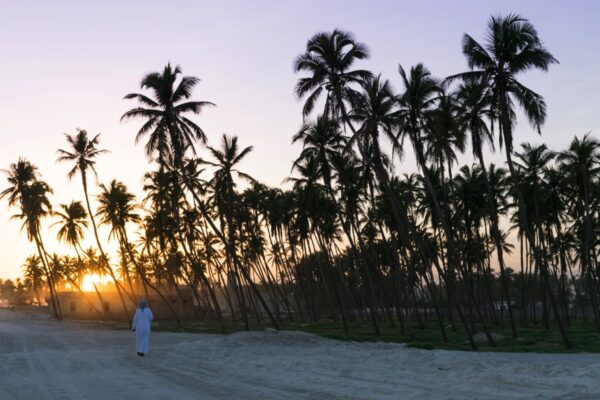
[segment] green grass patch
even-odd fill
[[[410,347],[430,350],[436,349],[471,351],[464,329],[458,327],[454,331],[449,324],[446,330],[450,343],[444,343],[437,322],[428,322],[422,330],[414,323],[405,324],[403,333],[398,323],[392,326],[389,322],[381,322],[380,327],[381,335],[375,335],[371,323],[354,322],[348,323],[349,331],[344,333],[343,324],[338,321],[325,321],[311,324],[307,323],[282,322],[281,330],[309,332],[326,338],[344,341],[367,342],[382,341],[380,342],[403,343]],[[540,325],[524,327],[518,327],[519,338],[513,339],[507,322],[504,327],[494,326],[490,328],[496,340],[496,347],[490,346],[481,330],[477,335],[478,351],[521,352],[558,353],[575,352],[600,352],[600,337],[595,328],[593,322],[575,321],[568,328],[568,334],[575,348],[570,351],[565,350],[557,327],[552,325],[550,329],[545,329]],[[216,321],[183,321],[183,328],[179,328],[174,320],[161,320],[153,322],[152,330],[160,332],[176,332],[221,334],[220,327]],[[130,328],[125,322],[113,322],[89,321],[85,324],[92,324],[120,330]],[[244,323],[227,320],[226,325],[227,334],[245,330]],[[258,331],[271,327],[266,321],[258,322],[252,321],[249,330]]]

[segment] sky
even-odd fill
[[[42,177],[54,188],[53,205],[83,199],[80,180],[67,181],[68,165],[56,164],[56,149],[65,147],[64,133],[74,134],[79,127],[92,134],[101,133],[101,146],[111,151],[97,162],[100,184],[116,178],[126,183],[134,193],[141,193],[142,178],[149,166],[141,145],[135,145],[134,140],[140,121],[120,122],[120,115],[134,105],[122,99],[125,94],[139,91],[139,82],[145,73],[161,70],[168,62],[181,66],[184,74],[201,78],[193,98],[217,104],[195,119],[207,133],[210,145],[217,145],[221,134],[238,135],[241,145],[255,148],[240,167],[256,179],[271,185],[281,185],[300,149],[290,141],[302,124],[301,103],[292,92],[298,76],[292,69],[293,59],[304,50],[307,39],[317,32],[338,28],[350,31],[370,48],[371,58],[357,66],[381,73],[400,91],[399,64],[408,67],[422,61],[439,78],[467,69],[460,45],[464,32],[482,41],[489,15],[517,13],[529,19],[560,64],[551,67],[549,73],[531,72],[520,79],[547,99],[548,116],[541,138],[522,119],[515,130],[515,143],[544,141],[552,150],[566,147],[574,135],[600,135],[600,24],[600,2],[592,1],[398,1],[181,1],[65,1],[0,1],[0,169],[24,156],[39,167]],[[34,250],[4,201],[0,201],[0,278],[17,278],[24,260]],[[415,171],[414,160],[409,153],[396,167],[400,173]],[[53,239],[57,229],[46,225],[49,249],[61,249]],[[489,161],[502,162],[502,154],[488,156]],[[471,163],[468,153],[460,158],[461,163]],[[6,179],[1,176],[0,189],[6,188]]]

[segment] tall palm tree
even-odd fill
[[[132,223],[140,223],[141,219],[136,210],[135,196],[129,192],[125,184],[116,180],[112,180],[108,186],[100,184],[100,193],[98,196],[98,208],[97,215],[100,219],[100,223],[110,227],[110,235],[121,243],[130,260],[134,265],[144,285],[150,287],[161,299],[169,309],[179,326],[182,327],[181,323],[177,314],[169,302],[158,289],[147,278],[133,251],[127,232],[127,224]]]
[[[393,190],[389,173],[386,167],[386,159],[381,150],[381,136],[385,136],[393,143],[396,150],[401,157],[401,146],[397,142],[397,129],[399,121],[399,111],[396,106],[397,101],[388,80],[382,81],[379,76],[368,80],[363,83],[363,92],[353,98],[354,109],[350,112],[350,120],[358,122],[359,126],[351,139],[350,143],[356,143],[364,162],[371,166],[377,178],[381,192],[385,195],[389,203],[392,216],[396,226],[396,231],[400,234],[399,241],[406,244],[411,243],[410,235],[415,238],[419,254],[425,264],[434,259],[424,241],[409,218],[397,195]],[[396,270],[399,270],[399,264],[396,259],[399,248],[396,238],[392,235],[391,242],[393,251],[392,260]],[[440,314],[438,320],[443,338],[447,341],[442,319]],[[475,347],[471,332],[467,329],[471,345]],[[415,278],[411,263],[409,264],[409,274]],[[442,276],[441,269],[437,271]],[[409,255],[404,253],[405,258]]]
[[[332,119],[339,120],[352,131],[353,136],[357,135],[357,130],[353,125],[348,114],[348,105],[355,101],[358,85],[373,76],[369,71],[361,70],[351,70],[355,61],[369,57],[365,45],[356,41],[351,34],[335,30],[336,31],[319,33],[308,41],[305,53],[298,56],[295,62],[295,72],[306,71],[310,76],[300,78],[296,86],[296,93],[298,97],[308,96],[303,109],[303,115],[307,115],[313,109],[314,104],[321,94],[327,94],[324,113],[329,114]],[[410,243],[409,234],[415,234],[415,228],[391,191],[386,179],[378,181],[390,202],[392,214],[400,232],[404,237],[403,242]],[[424,263],[435,260],[423,238],[416,234],[415,240]],[[477,348],[469,330],[467,331],[471,348]],[[365,159],[369,164],[371,159]]]
[[[145,146],[147,156],[151,158],[157,152],[160,169],[165,169],[170,162],[174,167],[192,196],[196,207],[200,210],[204,219],[230,252],[231,248],[227,243],[227,239],[212,220],[207,207],[201,199],[194,181],[186,162],[186,154],[190,153],[195,154],[196,140],[206,144],[206,136],[201,128],[187,117],[188,113],[199,114],[205,107],[215,105],[210,102],[189,100],[193,89],[199,81],[197,77],[185,76],[176,82],[182,70],[178,67],[172,68],[169,63],[161,73],[156,72],[148,74],[142,79],[141,88],[150,90],[153,94],[153,99],[143,94],[134,93],[126,95],[124,99],[135,99],[142,105],[127,111],[120,119],[125,120],[132,118],[143,118],[145,122],[138,132],[136,142],[150,133],[150,137]],[[175,229],[179,231],[179,213],[176,205],[172,203]],[[196,266],[196,272],[200,274],[200,268],[184,245],[183,247],[191,264]],[[230,255],[236,265],[241,265],[236,253]],[[215,297],[213,297],[214,306],[220,316],[219,307]],[[271,318],[273,325],[278,328],[276,321]]]
[[[137,100],[141,105],[124,113],[120,120],[127,120],[133,118],[142,118],[146,120],[136,137],[137,144],[144,136],[150,135],[145,147],[146,155],[150,158],[158,151],[159,164],[164,164],[172,152],[176,166],[180,166],[185,152],[189,150],[195,153],[195,145],[196,141],[203,143],[207,141],[204,131],[194,122],[190,120],[187,114],[199,114],[205,107],[215,105],[207,101],[194,101],[190,100],[194,88],[200,81],[197,77],[183,76],[176,85],[176,81],[181,73],[180,66],[172,67],[169,62],[161,73],[155,72],[147,74],[142,80],[140,86],[152,93],[152,97],[139,93],[130,93],[123,98]]]
[[[600,142],[592,137],[588,133],[581,138],[575,137],[570,144],[568,149],[557,154],[557,159],[560,171],[568,190],[567,195],[570,204],[570,215],[575,221],[575,231],[581,244],[582,275],[589,283],[589,291],[595,314],[597,329],[600,329],[600,317],[597,310],[597,257],[594,247],[598,223],[594,216],[599,201],[594,197],[594,187],[597,183],[600,172]]]
[[[480,166],[485,184],[489,213],[491,231],[495,246],[501,277],[502,288],[507,306],[513,339],[518,336],[508,282],[501,241],[502,242],[497,211],[497,197],[493,195],[493,191],[488,176],[488,172],[483,153],[483,145],[487,142],[494,151],[492,130],[488,127],[487,120],[493,119],[492,96],[484,81],[470,78],[461,83],[457,91],[457,95],[459,106],[458,117],[460,126],[470,133],[472,151]]]
[[[235,218],[237,194],[235,190],[236,186],[234,176],[242,178],[249,181],[255,180],[247,174],[237,169],[237,165],[252,151],[253,147],[251,146],[241,149],[239,148],[237,136],[229,137],[223,134],[220,148],[208,147],[209,150],[216,162],[204,160],[202,162],[217,168],[209,184],[215,190],[215,200],[219,209],[223,210],[227,229],[227,237],[223,244],[226,246],[228,255],[238,271],[243,277],[267,314],[274,325],[278,326],[274,317],[270,309],[252,279],[247,269],[237,259],[237,255],[235,246],[236,240],[236,231],[239,227]]]
[[[41,234],[41,220],[51,214],[51,204],[48,197],[53,191],[46,182],[40,180],[37,167],[21,157],[16,163],[12,163],[6,173],[9,186],[0,193],[0,198],[7,198],[10,207],[19,207],[19,214],[14,214],[12,218],[23,220],[23,228],[26,232],[29,240],[35,242],[39,257],[42,263],[50,291],[53,316],[62,319],[59,301],[56,292],[54,273],[49,266]]]
[[[97,179],[97,173],[95,167],[97,157],[109,151],[98,148],[100,134],[97,135],[90,139],[86,131],[82,129],[78,129],[77,134],[73,135],[64,134],[69,145],[68,150],[60,149],[57,151],[58,155],[57,162],[73,162],[74,166],[67,174],[68,179],[72,179],[75,175],[80,174],[82,184],[88,213],[92,226],[94,235],[104,266],[113,279],[114,283],[124,311],[129,321],[131,322],[131,317],[119,281],[111,267],[100,240],[96,223],[90,202],[88,188],[88,172],[91,171]]]
[[[452,297],[453,283],[449,281],[455,272],[461,269],[461,262],[450,221],[449,208],[447,201],[443,202],[434,185],[432,171],[427,162],[425,150],[424,134],[429,126],[431,116],[435,114],[435,108],[440,99],[442,92],[440,82],[432,76],[430,72],[424,65],[420,63],[410,68],[408,74],[400,64],[399,71],[404,87],[404,91],[397,98],[399,110],[398,117],[401,126],[400,133],[409,137],[416,157],[418,167],[421,169],[424,183],[433,207],[433,210],[438,217],[446,239],[449,272],[448,289],[449,293]],[[481,322],[490,345],[495,346],[494,341],[484,321]],[[481,317],[481,310],[476,305],[475,309]],[[474,300],[469,298],[472,305]]]
[[[486,83],[491,93],[493,101],[492,123],[498,122],[500,143],[504,144],[506,157],[510,173],[514,183],[521,223],[530,247],[533,251],[536,264],[540,267],[545,288],[548,293],[558,326],[566,348],[572,348],[549,283],[548,266],[535,240],[534,235],[528,223],[526,206],[517,180],[518,176],[512,159],[513,145],[513,129],[516,123],[515,101],[519,105],[532,126],[540,133],[546,117],[546,104],[542,96],[520,83],[518,79],[519,75],[532,69],[547,71],[550,65],[559,62],[543,45],[534,26],[527,19],[515,14],[504,16],[494,16],[489,19],[486,42],[482,45],[466,33],[463,39],[463,52],[467,59],[471,71],[449,77],[448,79],[477,79]]]
[[[336,202],[332,178],[335,160],[339,160],[344,151],[347,140],[340,130],[339,123],[325,115],[319,115],[315,123],[305,125],[293,138],[293,143],[301,139],[303,143],[303,149],[298,159],[294,162],[293,167],[302,170],[303,166],[316,166],[318,170],[314,178],[321,178],[327,190],[326,194],[332,202]],[[352,227],[349,221],[350,215],[338,209],[336,214],[341,223],[345,235],[356,258],[361,258],[361,271],[365,272],[367,267],[362,250],[358,250],[351,232]],[[338,304],[342,311],[342,319],[345,331],[348,327],[346,311],[341,303],[341,297],[337,292]],[[376,334],[380,334],[377,319],[374,314],[376,313],[375,307],[371,306],[372,320]],[[369,286],[369,302],[373,303],[372,287]]]
[[[88,226],[88,216],[83,204],[79,201],[73,201],[68,204],[59,204],[60,211],[54,211],[54,215],[59,217],[58,221],[52,224],[54,226],[58,225],[57,239],[71,246],[75,251],[77,255],[77,259],[72,262],[68,260],[63,262],[58,261],[53,263],[56,266],[61,266],[64,274],[67,278],[74,285],[76,289],[86,297],[81,289],[80,284],[72,280],[71,272],[76,272],[84,276],[86,268],[80,254],[81,242],[84,237],[84,231]],[[101,313],[92,303],[92,307],[104,320],[106,317],[103,308]],[[96,290],[101,305],[103,303],[103,299]]]

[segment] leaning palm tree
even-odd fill
[[[347,138],[341,133],[338,121],[330,118],[326,115],[319,115],[315,123],[305,124],[302,128],[293,138],[293,143],[301,139],[303,143],[303,149],[298,159],[294,162],[293,167],[301,169],[308,165],[316,165],[318,169],[317,173],[322,179],[326,189],[326,193],[331,201],[336,202],[332,179],[334,160],[338,159],[343,153],[347,143]],[[356,258],[361,258],[361,271],[365,272],[367,268],[363,250],[357,252],[357,246],[351,232],[350,215],[338,209],[336,213],[352,251]],[[368,307],[372,315],[371,319],[375,329],[376,335],[380,333],[377,319],[375,306]],[[339,304],[342,311],[342,318],[344,329],[348,330],[346,315],[343,304]],[[374,303],[371,285],[369,294],[370,302]],[[366,282],[372,282],[369,278]],[[357,236],[360,242],[360,235]],[[337,298],[342,299],[338,294]]]
[[[359,128],[351,139],[350,143],[356,143],[365,163],[369,165],[375,173],[381,191],[389,203],[398,232],[402,233],[401,242],[410,243],[410,232],[415,233],[397,195],[393,192],[390,178],[385,158],[381,151],[381,142],[384,137],[394,143],[397,152],[401,152],[401,146],[396,147],[397,141],[396,132],[399,120],[396,105],[396,100],[389,81],[383,80],[378,76],[363,83],[363,91],[353,99],[354,107],[350,115],[351,119],[359,124]],[[424,259],[428,258],[422,238],[417,235],[417,242],[420,255]],[[443,339],[447,340],[443,322],[440,314],[438,319]],[[394,237],[391,237],[392,249],[398,249],[399,245]],[[396,259],[397,254],[392,254],[392,261],[399,271],[399,263]],[[475,346],[468,328],[467,330],[471,345]],[[409,266],[410,274],[414,276],[413,266]],[[440,277],[445,277],[439,269]]]
[[[100,224],[106,225],[110,227],[110,236],[118,240],[122,245],[130,260],[134,265],[144,285],[150,287],[161,299],[170,311],[175,319],[179,327],[182,327],[181,323],[177,314],[169,302],[158,289],[147,278],[142,267],[138,261],[135,255],[127,233],[127,224],[132,223],[140,223],[141,219],[136,210],[135,196],[128,191],[124,183],[112,180],[108,186],[101,184],[100,187],[101,192],[98,196],[98,208],[97,215],[100,219]]]
[[[486,42],[482,45],[466,33],[463,39],[463,52],[467,58],[471,71],[451,76],[447,80],[462,79],[477,79],[486,83],[491,93],[493,101],[492,124],[497,123],[499,130],[500,144],[504,144],[506,157],[510,173],[513,180],[518,206],[519,217],[525,235],[534,255],[535,261],[541,270],[542,280],[550,299],[552,308],[566,348],[573,348],[568,338],[565,327],[550,285],[547,261],[542,254],[528,221],[526,205],[518,181],[518,175],[512,159],[513,147],[513,130],[516,123],[516,110],[515,104],[519,104],[526,117],[539,133],[546,117],[546,104],[542,96],[522,84],[518,79],[519,75],[535,68],[546,72],[550,65],[557,62],[556,58],[544,47],[535,28],[527,19],[515,14],[504,16],[495,16],[489,19]]]
[[[72,179],[75,175],[80,174],[88,213],[92,226],[97,245],[101,255],[104,266],[111,276],[113,280],[124,311],[128,319],[131,320],[125,299],[119,282],[110,265],[107,257],[100,240],[97,227],[91,207],[88,190],[88,172],[91,171],[97,178],[97,173],[95,167],[97,157],[109,151],[98,148],[99,142],[99,134],[90,139],[86,131],[82,129],[78,129],[77,134],[73,135],[64,134],[69,144],[69,150],[60,149],[56,152],[60,155],[56,158],[58,162],[74,162],[74,166],[67,174],[68,179]]]
[[[55,211],[54,215],[59,217],[59,220],[51,225],[60,227],[57,233],[57,238],[60,242],[64,242],[73,248],[77,254],[77,258],[74,263],[68,262],[53,262],[54,266],[61,265],[63,270],[63,273],[76,289],[85,296],[80,287],[79,283],[73,281],[70,272],[76,271],[83,275],[85,266],[80,254],[81,242],[84,236],[84,231],[88,226],[87,213],[84,207],[80,201],[72,201],[71,203],[58,205],[61,211]],[[104,309],[101,313],[92,303],[90,303],[95,311],[100,315],[102,319],[105,319]],[[101,304],[103,304],[103,298],[96,292]]]
[[[482,172],[482,176],[486,186],[491,232],[496,251],[501,277],[502,290],[506,301],[513,338],[518,336],[508,282],[502,246],[502,242],[497,211],[497,198],[493,194],[493,190],[488,177],[488,171],[483,154],[483,145],[487,142],[493,151],[494,149],[492,132],[488,126],[487,122],[492,116],[492,107],[493,99],[485,82],[475,79],[467,79],[458,87],[457,96],[459,105],[458,118],[460,126],[470,133],[472,151],[478,162]]]
[[[461,263],[456,242],[454,237],[455,233],[450,225],[449,205],[447,201],[443,202],[435,183],[435,171],[428,165],[426,155],[426,131],[433,129],[440,129],[439,122],[440,111],[437,107],[439,102],[443,100],[443,92],[439,82],[424,65],[420,63],[410,68],[408,72],[400,65],[399,72],[405,90],[397,96],[398,110],[397,116],[400,127],[400,135],[408,137],[412,144],[418,166],[421,170],[424,184],[427,194],[426,198],[430,200],[431,210],[437,217],[445,235],[447,248],[448,268],[447,273],[442,274],[440,269],[440,276],[444,277],[449,298],[455,299],[453,276],[460,268]],[[482,318],[482,324],[490,345],[495,346],[494,340]],[[456,308],[460,318],[471,340],[470,333],[460,308],[457,303]],[[470,292],[466,293],[470,303],[475,304]],[[481,314],[479,307],[475,307],[476,311]]]
[[[170,164],[181,177],[185,185],[194,199],[195,206],[199,209],[210,227],[223,243],[227,249],[231,249],[225,236],[212,220],[207,207],[201,199],[186,160],[186,156],[190,153],[195,154],[196,142],[206,143],[206,136],[201,128],[188,117],[188,113],[199,114],[205,107],[215,105],[206,101],[189,101],[193,89],[199,81],[197,77],[183,76],[177,84],[177,80],[181,72],[180,67],[172,68],[169,63],[161,73],[156,72],[148,74],[142,79],[141,88],[150,90],[153,94],[153,98],[137,93],[126,94],[125,99],[135,99],[142,105],[126,112],[120,119],[141,118],[145,120],[144,124],[137,133],[136,141],[141,140],[145,135],[150,135],[145,147],[146,155],[151,159],[157,152],[159,165],[162,171]],[[202,275],[200,266],[183,244],[186,255],[198,274]],[[175,230],[179,232],[179,216],[178,205],[172,202]],[[236,254],[229,254],[238,266],[242,264]],[[220,316],[219,307],[215,297],[213,297],[214,306]],[[277,322],[271,318],[273,325],[278,328]],[[176,192],[176,198],[181,197]]]
[[[235,190],[236,186],[234,176],[250,181],[255,181],[249,175],[237,169],[237,165],[253,150],[252,146],[240,149],[237,136],[229,137],[223,134],[221,148],[207,147],[215,160],[215,162],[205,160],[201,162],[216,168],[212,180],[208,183],[215,191],[215,201],[224,218],[227,237],[223,243],[226,247],[227,255],[238,273],[240,273],[267,314],[273,325],[278,326],[274,316],[251,277],[247,269],[239,261],[235,246],[236,238],[236,230],[240,227],[235,217],[237,213],[236,199],[238,196]]]
[[[41,220],[51,214],[51,205],[48,195],[52,193],[50,186],[43,181],[39,180],[39,173],[36,166],[24,159],[19,159],[17,163],[12,163],[6,173],[9,187],[0,192],[0,198],[7,198],[9,207],[19,207],[19,213],[12,216],[13,219],[23,219],[23,228],[26,232],[29,240],[35,242],[39,257],[42,262],[50,292],[53,316],[62,319],[60,307],[56,292],[54,273],[49,266],[41,234]]]
[[[568,149],[557,154],[561,176],[564,180],[568,202],[571,208],[570,214],[574,221],[574,230],[577,234],[581,245],[580,256],[582,263],[582,278],[587,281],[597,327],[600,331],[600,317],[598,313],[597,287],[596,280],[598,268],[596,251],[594,246],[597,228],[597,221],[594,217],[597,207],[597,196],[594,200],[594,190],[600,171],[600,141],[590,137],[589,133],[580,138],[574,137]],[[596,264],[596,271],[593,270]]]

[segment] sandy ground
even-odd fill
[[[14,312],[0,311],[0,396],[2,400],[19,399],[262,399],[600,399],[600,354],[545,355],[530,354],[472,353],[409,349],[397,344],[338,342],[299,332],[253,332],[228,335],[153,333],[151,339],[151,352],[145,359],[135,356],[132,332],[105,329],[68,321],[59,322],[46,319],[29,317]]]

